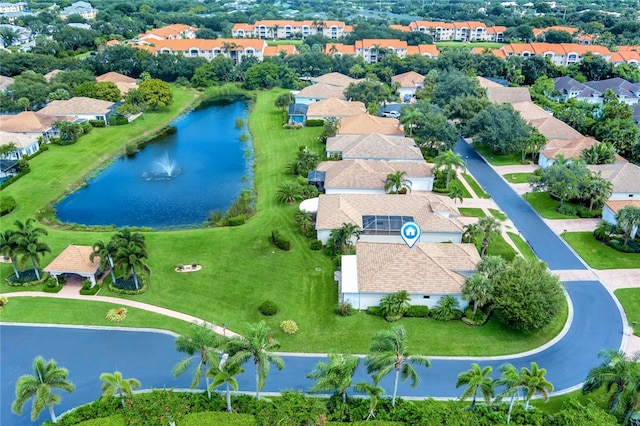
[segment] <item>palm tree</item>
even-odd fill
[[[373,378],[376,384],[383,377],[395,369],[394,387],[392,401],[392,406],[395,406],[398,384],[401,377],[403,381],[409,378],[411,379],[411,385],[414,389],[419,383],[419,377],[412,364],[419,364],[429,368],[430,362],[426,356],[414,355],[410,355],[408,348],[408,344],[405,330],[403,326],[396,326],[388,330],[384,330],[379,332],[374,335],[369,355],[366,356],[365,362],[369,374],[374,373]]]
[[[123,278],[126,280],[133,276],[136,289],[137,291],[139,288],[139,283],[138,276],[136,273],[136,268],[141,269],[150,274],[150,267],[142,260],[147,258],[146,250],[143,249],[133,241],[129,241],[128,245],[118,247],[116,253],[115,267],[123,270]]]
[[[471,243],[475,237],[482,235],[482,231],[478,224],[477,223],[475,224],[468,224],[463,226],[463,230],[462,239],[468,243]]]
[[[30,258],[38,281],[40,278],[38,267],[38,258],[46,253],[50,253],[51,251],[50,247],[46,244],[39,241],[40,237],[47,234],[47,231],[43,228],[33,226],[34,220],[33,218],[28,218],[24,223],[17,219],[14,223],[17,229],[12,235],[12,238],[16,245],[16,254],[26,256]]]
[[[284,366],[284,361],[277,355],[273,351],[279,348],[280,344],[270,335],[271,330],[264,321],[251,325],[246,337],[236,337],[229,340],[227,347],[227,352],[231,355],[227,362],[233,365],[241,365],[249,359],[253,359],[256,372],[256,398],[260,399],[260,390],[264,387],[270,368],[271,363],[274,363],[280,371]]]
[[[380,300],[379,306],[382,315],[387,321],[392,322],[401,319],[404,314],[409,309],[410,305],[411,297],[406,290],[401,290],[395,293],[386,295]]]
[[[457,200],[461,200],[460,201],[462,205],[464,198],[464,190],[459,186],[453,186],[450,191],[449,193],[449,197],[454,200],[454,204],[457,204]]]
[[[402,113],[400,119],[400,123],[404,125],[406,130],[407,126],[409,129],[409,137],[412,138],[413,128],[416,127],[417,123],[420,119],[424,117],[424,114],[418,108],[412,107],[406,107],[408,108],[403,108]]]
[[[213,379],[213,381],[208,387],[208,392],[223,384],[226,386],[226,395],[227,411],[232,412],[230,387],[236,392],[238,391],[238,384],[235,378],[237,375],[245,372],[241,365],[233,365],[225,362],[220,365],[214,366],[206,372],[207,376]]]
[[[312,372],[307,375],[307,378],[316,379],[316,383],[309,389],[309,392],[334,392],[342,397],[342,402],[346,404],[347,391],[351,385],[353,376],[360,360],[357,356],[348,354],[340,354],[336,352],[328,353],[328,362],[321,361],[317,364]]]
[[[89,259],[92,263],[96,256],[100,258],[100,265],[99,267],[101,271],[105,271],[109,267],[113,284],[116,281],[114,269],[114,264],[112,256],[115,254],[114,246],[112,242],[106,243],[101,240],[99,240],[93,244],[93,251],[90,255]]]
[[[22,415],[22,409],[24,405],[28,400],[33,398],[31,414],[31,420],[35,421],[44,408],[48,407],[50,416],[53,423],[58,422],[53,407],[54,404],[59,404],[61,400],[60,396],[52,392],[55,389],[61,389],[71,393],[75,388],[73,384],[67,379],[69,373],[67,369],[58,367],[54,360],[45,361],[44,357],[38,356],[33,360],[33,375],[24,375],[19,378],[16,383],[16,398],[13,402],[11,408],[14,413],[18,415]]]
[[[384,394],[385,390],[378,385],[378,381],[374,379],[373,383],[361,382],[356,383],[354,387],[355,391],[361,393],[366,393],[369,398],[369,413],[365,420],[369,420],[375,417],[375,410],[379,401],[380,397]]]
[[[623,245],[627,245],[629,238],[634,239],[637,231],[638,226],[640,223],[640,208],[629,205],[624,207],[620,210],[616,216],[616,222],[623,231],[624,237]]]
[[[491,281],[481,273],[474,273],[471,277],[467,278],[462,289],[462,299],[473,302],[473,314],[476,314],[478,307],[482,307],[492,300],[493,296],[493,287]]]
[[[480,252],[481,257],[484,256],[489,245],[490,241],[491,235],[499,231],[501,226],[497,219],[492,216],[488,216],[478,219],[478,225],[480,228],[482,233],[481,254]]]
[[[590,211],[597,206],[601,207],[608,200],[612,193],[613,189],[613,184],[609,181],[599,176],[596,176],[591,179],[585,188],[583,196],[589,200],[589,209]]]
[[[193,374],[191,385],[192,389],[198,387],[203,376],[205,376],[206,385],[208,397],[211,398],[209,382],[209,377],[206,373],[209,365],[217,366],[220,360],[218,351],[224,346],[224,338],[217,334],[204,323],[200,324],[192,324],[188,334],[177,337],[175,342],[177,351],[189,355],[187,357],[176,364],[172,371],[175,378],[189,369],[194,358],[197,358],[198,362]]]
[[[146,252],[146,245],[145,238],[143,234],[138,232],[133,232],[128,228],[123,228],[113,235],[109,243],[115,252],[120,247],[124,246],[128,246],[130,242],[134,243],[141,249]]]
[[[292,204],[298,200],[302,197],[301,185],[294,181],[285,181],[275,190],[275,197],[276,201],[283,203]]]
[[[99,378],[100,380],[104,382],[101,388],[103,398],[110,398],[117,394],[118,397],[120,397],[122,406],[125,407],[125,397],[132,398],[132,388],[140,388],[141,384],[138,380],[134,378],[124,379],[121,372],[115,371],[113,374],[109,373],[102,373]]]
[[[387,193],[397,194],[400,193],[403,188],[410,192],[412,183],[410,180],[406,179],[406,172],[402,171],[396,171],[387,175],[385,182],[384,188]]]
[[[505,397],[510,397],[509,409],[508,410],[507,423],[510,423],[511,415],[516,396],[522,386],[522,378],[519,372],[512,364],[506,363],[499,368],[502,374],[500,378],[495,381],[495,386],[504,386],[504,390],[498,397],[499,400]]]
[[[546,403],[549,397],[548,392],[553,391],[554,387],[552,384],[545,379],[546,369],[538,367],[537,363],[531,361],[531,369],[524,367],[521,368],[520,372],[522,388],[525,392],[525,410],[528,410],[530,400],[536,393],[540,393]]]
[[[481,369],[477,363],[471,363],[471,369],[458,375],[456,383],[456,388],[463,385],[467,385],[467,387],[459,399],[463,400],[472,397],[471,411],[475,411],[476,400],[478,389],[481,392],[486,404],[489,404],[491,400],[495,395],[493,379],[490,377],[493,371],[491,366],[486,366]]]
[[[447,150],[442,152],[435,157],[434,161],[436,166],[436,170],[442,170],[445,175],[446,179],[446,183],[445,188],[449,190],[449,185],[450,181],[455,175],[456,169],[460,169],[464,171],[466,169],[464,160],[461,155],[456,153],[451,150]]]
[[[295,216],[295,220],[299,227],[302,233],[306,235],[314,226],[313,221],[313,216],[311,212],[306,211],[302,210],[298,210]]]
[[[18,245],[16,241],[13,237],[14,231],[9,229],[8,229],[3,232],[0,232],[0,254],[6,258],[10,258],[12,267],[14,271],[16,278],[19,278],[19,273],[17,263],[18,249]]]
[[[496,255],[488,255],[483,257],[480,261],[477,266],[477,270],[490,280],[494,278],[497,274],[505,270],[507,265],[506,260],[502,256]]]
[[[346,253],[353,249],[354,245],[354,240],[358,241],[360,237],[361,231],[358,226],[352,223],[343,223],[341,227],[332,230],[326,245],[329,252],[337,254],[340,253]]]

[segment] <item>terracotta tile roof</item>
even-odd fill
[[[133,84],[137,83],[137,79],[115,72],[108,72],[96,77],[97,82],[111,82],[116,83],[120,82],[124,83]]]
[[[92,263],[89,261],[89,257],[93,250],[92,246],[85,246],[69,245],[50,263],[43,270],[48,272],[88,274],[95,273],[99,267],[100,257],[95,257]]]
[[[120,40],[114,39],[110,40],[105,43],[105,46],[110,47],[108,46],[112,46],[119,45],[120,44]]]
[[[72,115],[101,114],[105,114],[109,112],[114,103],[112,102],[84,97],[75,97],[68,100],[58,100],[50,102],[47,106],[38,111],[39,113],[57,116],[58,115]]]
[[[362,215],[390,215],[413,216],[414,220],[421,228],[423,233],[444,232],[461,233],[463,228],[461,223],[454,216],[458,215],[450,198],[430,193],[428,194],[423,193],[409,195],[387,194],[320,194],[316,222],[316,230],[340,228],[343,223],[352,223],[362,228],[363,224]]]
[[[331,117],[342,117],[366,113],[366,107],[363,102],[351,101],[347,101],[336,98],[329,98],[324,100],[309,104],[306,115],[308,119]]]
[[[4,115],[0,116],[0,130],[8,132],[44,133],[53,127],[53,122],[56,121],[61,120],[61,118],[39,112],[25,111],[15,115]]]
[[[640,167],[631,163],[614,163],[616,164],[596,165],[587,165],[587,168],[595,172],[600,172],[602,178],[606,179],[613,184],[613,192],[628,193],[633,193],[640,192]]]
[[[293,45],[286,45],[282,44],[280,45],[266,46],[264,49],[263,56],[267,57],[268,56],[279,56],[283,51],[286,56],[298,54],[297,46]]]
[[[409,87],[414,88],[417,86],[422,86],[424,82],[424,76],[418,73],[413,71],[409,71],[404,73],[395,75],[391,77],[391,81],[399,83],[401,87]]]
[[[486,87],[487,96],[489,100],[494,103],[500,103],[498,104],[507,103],[531,102],[531,97],[527,87]]]
[[[412,161],[394,162],[390,161],[368,160],[343,160],[341,161],[326,161],[318,164],[317,170],[326,171],[324,187],[328,189],[341,188],[384,189],[386,178],[388,174],[398,171],[404,171],[408,180],[415,178],[433,177],[432,166],[424,162]]]
[[[414,161],[423,161],[424,159],[420,150],[416,145],[414,140],[406,137],[394,137],[372,133],[373,134],[353,135],[339,135],[328,138],[326,145],[327,152],[341,152],[343,160],[348,159],[364,159],[387,160]]]
[[[345,88],[349,86],[349,84],[361,82],[363,79],[355,79],[343,74],[336,72],[332,72],[318,77],[314,77],[313,80],[316,83],[321,83],[333,86],[341,87]]]
[[[244,30],[245,32],[249,32],[254,31],[255,27],[255,25],[254,24],[242,23],[235,23],[232,28],[232,31]]]
[[[546,157],[550,159],[560,155],[567,159],[580,158],[583,150],[590,148],[600,142],[595,139],[587,137],[580,138],[563,140],[557,139],[547,143],[546,148],[540,151]]]
[[[340,120],[338,126],[338,134],[367,134],[376,133],[386,135],[404,135],[404,131],[402,126],[397,119],[393,118],[382,117],[374,116],[366,113],[363,114],[345,117]]]
[[[180,34],[186,31],[196,31],[197,29],[188,25],[178,24],[173,24],[161,28],[153,29],[148,31],[141,36],[153,35],[165,39],[169,37],[175,37],[180,36]]]
[[[632,206],[640,209],[640,200],[607,200],[605,203],[606,206],[614,212],[614,214],[618,214],[621,209],[627,206]]]
[[[218,49],[222,51],[226,44],[235,45],[237,49],[246,49],[251,48],[257,51],[262,51],[266,48],[267,44],[265,40],[257,39],[224,39],[220,38],[215,40],[205,39],[184,39],[162,40],[157,40],[153,42],[153,46],[147,45],[146,49],[155,52],[165,49],[173,51],[187,51],[193,48],[200,50],[211,50]]]
[[[435,58],[439,57],[439,51],[436,45],[430,44],[422,44],[415,46],[407,46],[407,55],[418,55],[429,56]]]
[[[355,45],[346,45],[342,43],[327,43],[325,47],[324,53],[331,55],[335,54],[350,55],[356,55],[356,49]]]
[[[491,34],[504,33],[507,29],[507,27],[505,26],[489,26],[491,27],[487,27],[487,33]]]
[[[25,148],[37,141],[39,135],[32,133],[17,133],[2,131],[0,131],[0,146],[8,145],[13,142],[17,148]]]
[[[568,33],[572,35],[578,32],[579,30],[580,29],[574,27],[560,26],[549,26],[551,27],[543,28],[535,28],[533,29],[533,33],[534,37],[539,37],[549,31],[563,31]]]
[[[392,24],[388,26],[390,29],[405,32],[412,32],[412,30],[410,26],[399,25],[395,24]]]
[[[361,293],[392,293],[401,290],[405,290],[411,294],[459,294],[465,281],[465,275],[469,275],[476,270],[480,257],[474,244],[417,243],[411,250],[404,244],[357,242],[356,248],[358,288]]]
[[[306,98],[323,99],[336,98],[345,100],[344,92],[345,88],[337,86],[333,86],[322,83],[318,83],[304,88],[295,95],[296,98]]]

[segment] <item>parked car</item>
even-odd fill
[[[405,94],[403,98],[403,102],[408,103],[411,101],[412,95],[410,94]]]
[[[394,118],[399,118],[400,116],[400,112],[398,111],[383,111],[382,114],[383,117]]]

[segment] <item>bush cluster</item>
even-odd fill
[[[273,230],[271,234],[271,239],[274,245],[282,250],[287,251],[289,251],[291,247],[291,244],[289,240],[284,238],[280,233],[278,230]]]
[[[275,302],[274,302],[270,300],[266,300],[260,305],[258,309],[260,313],[266,316],[271,316],[276,315],[279,309]]]
[[[317,239],[314,239],[310,241],[309,246],[311,250],[321,250],[323,245],[321,240]],[[309,229],[314,233],[315,235],[315,231],[313,229]]]
[[[106,123],[102,120],[88,120],[89,124],[93,127],[98,128],[106,127]]]
[[[292,129],[297,130],[303,128],[303,125],[298,123],[292,124],[286,123],[288,124],[284,124],[283,127],[285,129]]]
[[[3,195],[0,199],[0,216],[4,216],[12,211],[16,208],[17,204],[14,197],[7,195]]]
[[[279,325],[280,329],[286,334],[291,335],[295,334],[298,330],[298,326],[296,322],[292,320],[283,320]]]
[[[10,286],[18,286],[27,287],[40,285],[45,283],[49,278],[49,274],[41,271],[40,279],[37,278],[34,269],[29,269],[24,271],[21,271],[19,277],[16,277],[14,273],[4,280]]]
[[[346,301],[342,301],[338,303],[337,311],[340,316],[350,316],[354,314],[355,310],[350,302]]]
[[[324,125],[324,120],[322,119],[308,119],[305,123],[306,126],[309,127],[323,127]]]
[[[238,226],[243,225],[246,221],[246,216],[243,214],[237,216],[231,217],[227,219],[227,222],[229,226]]]
[[[8,303],[9,300],[8,297],[4,296],[0,296],[0,313]]]
[[[490,312],[485,312],[480,309],[479,308],[476,312],[474,316],[473,311],[473,306],[469,306],[464,310],[464,314],[461,320],[464,323],[471,326],[480,326],[486,324],[490,316]]]
[[[19,173],[5,180],[0,183],[0,190],[8,186],[30,172],[30,167],[27,160],[23,158],[18,163]]]
[[[106,315],[106,319],[110,321],[117,322],[121,322],[125,320],[128,312],[126,308],[122,307],[118,308],[114,308],[109,310]]]
[[[428,318],[429,314],[429,306],[415,305],[414,306],[410,306],[406,312],[404,314],[405,317],[420,318]]]

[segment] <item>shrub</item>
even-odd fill
[[[265,301],[260,305],[258,309],[260,313],[266,316],[271,316],[276,315],[279,309],[275,302],[271,301],[272,300],[269,300]]]
[[[63,287],[62,285],[58,285],[55,281],[55,279],[53,279],[53,284],[52,286],[49,280],[42,289],[43,292],[50,293],[58,293]]]
[[[145,274],[138,274],[139,285],[140,289],[136,289],[134,280],[132,276],[126,280],[122,277],[116,278],[116,283],[109,283],[109,290],[115,293],[129,295],[135,295],[145,293],[148,289],[149,285],[148,278]]]
[[[279,325],[280,329],[286,334],[291,335],[295,334],[298,330],[298,326],[296,322],[292,320],[283,320]]]
[[[271,235],[271,239],[274,245],[282,250],[287,251],[289,251],[291,245],[290,241],[286,239],[282,236],[278,230],[273,230]]]
[[[106,123],[102,120],[88,120],[89,124],[93,127],[98,128],[106,127]]]
[[[109,310],[106,315],[106,319],[110,321],[116,322],[120,322],[125,320],[128,312],[126,308],[122,307],[118,308],[114,308]]]
[[[297,130],[303,128],[303,125],[298,123],[292,124],[287,124],[289,123],[283,125],[284,130],[285,129],[292,129]]]
[[[349,301],[342,301],[337,304],[339,305],[338,306],[337,311],[339,315],[344,317],[353,315],[355,312],[355,310],[352,305]]]
[[[577,215],[577,209],[573,206],[567,204],[563,204],[563,205],[558,207],[557,209],[558,213],[569,216],[573,216]]]
[[[228,218],[227,222],[229,226],[236,226],[243,225],[246,221],[246,216],[242,214],[237,216]]]
[[[10,286],[18,286],[27,287],[40,285],[45,283],[49,278],[49,274],[41,272],[40,279],[37,279],[34,269],[29,269],[20,272],[18,277],[12,274],[4,280]]]
[[[243,128],[245,124],[244,119],[239,117],[235,119],[235,128],[239,128],[237,129]]]
[[[249,139],[249,137],[247,133],[241,133],[239,137],[240,142],[247,142]]]
[[[82,289],[88,290],[89,289],[92,287],[92,284],[90,280],[86,279],[82,281]]]
[[[446,321],[457,320],[461,318],[463,314],[459,307],[459,303],[457,299],[452,296],[448,295],[443,297],[437,302],[436,307],[430,310],[430,315],[433,319],[441,321]]]
[[[381,310],[380,307],[376,306],[368,306],[365,312],[370,315],[378,316],[382,317],[383,315]]]
[[[130,156],[134,154],[138,151],[138,147],[137,144],[133,143],[128,143],[125,147],[125,154],[129,156]]]
[[[310,241],[309,246],[311,250],[321,250],[323,245],[321,240],[317,239],[313,239],[315,240]]]
[[[415,306],[410,306],[408,310],[406,311],[404,315],[405,317],[422,318],[427,318],[429,315],[429,307],[427,306],[417,305]]]
[[[92,287],[88,288],[84,288],[80,289],[79,294],[84,295],[93,295],[97,294],[100,289],[100,286],[96,284]]]
[[[0,312],[5,308],[3,307],[7,305],[9,300],[8,297],[4,296],[0,296]]]
[[[0,199],[0,216],[3,216],[9,213],[15,209],[17,204],[14,197],[7,195],[3,195]]]
[[[324,125],[324,120],[322,119],[309,119],[305,123],[307,127],[323,127]]]
[[[484,325],[488,321],[489,317],[489,312],[484,312],[479,308],[474,315],[472,306],[468,306],[464,311],[464,315],[461,319],[462,322],[468,325],[473,326],[479,326]]]
[[[627,245],[624,245],[622,240],[617,239],[613,239],[609,241],[608,240],[607,245],[618,251],[625,253],[636,253],[640,252],[640,248],[636,244],[630,240],[628,241]]]

